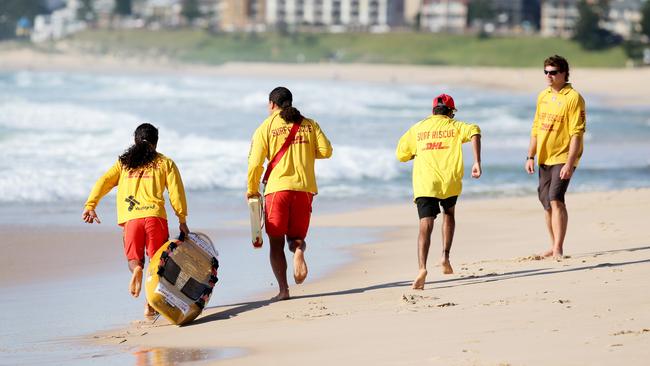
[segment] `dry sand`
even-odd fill
[[[167,73],[224,76],[240,76],[297,79],[349,80],[356,81],[425,84],[431,85],[437,94],[443,86],[473,87],[531,94],[535,96],[546,85],[541,68],[504,68],[361,64],[338,64],[330,63],[308,64],[252,63],[229,63],[219,66],[180,63],[166,60],[135,58],[129,59],[73,53],[42,53],[27,49],[0,49],[0,71],[31,70],[102,72]],[[570,78],[576,89],[587,96],[602,99],[604,104],[619,106],[650,106],[650,68],[622,69],[607,69],[581,68],[574,65]]]
[[[440,223],[436,222],[430,258],[430,274],[424,291],[410,290],[411,281],[417,273],[416,247],[417,219],[415,208],[410,204],[368,209],[356,212],[314,217],[314,226],[382,227],[391,229],[381,242],[357,246],[349,251],[357,259],[326,279],[291,287],[293,300],[271,303],[265,300],[273,293],[261,295],[260,300],[210,308],[192,325],[179,328],[159,320],[154,324],[137,324],[126,330],[113,331],[97,336],[101,342],[136,349],[143,347],[245,348],[245,356],[218,362],[225,365],[574,365],[647,365],[650,336],[650,237],[645,229],[650,198],[650,189],[602,193],[568,194],[570,221],[565,253],[571,257],[560,260],[532,260],[529,256],[548,247],[541,206],[534,197],[460,201],[457,207],[457,227],[452,256],[455,275],[442,275],[436,263],[440,252]]]

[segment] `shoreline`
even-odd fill
[[[313,226],[382,227],[390,229],[379,241],[371,244],[347,247],[353,260],[328,276],[298,287],[291,286],[292,300],[272,303],[264,299],[208,308],[193,324],[183,327],[140,323],[125,329],[97,333],[90,341],[113,346],[116,339],[127,340],[119,346],[167,348],[233,348],[246,350],[244,356],[218,362],[235,365],[253,365],[269,359],[279,362],[306,362],[325,365],[336,359],[344,363],[421,364],[433,361],[465,365],[503,363],[541,365],[560,358],[567,364],[625,361],[631,364],[642,364],[643,345],[650,335],[650,317],[643,309],[650,299],[639,276],[650,264],[650,243],[638,227],[644,202],[650,203],[650,189],[569,194],[567,198],[571,218],[566,246],[569,257],[562,260],[531,260],[529,255],[546,249],[546,238],[542,212],[533,196],[462,202],[458,210],[456,236],[451,256],[456,274],[444,277],[437,266],[429,266],[430,274],[424,291],[409,290],[417,268],[415,255],[416,221],[413,206],[401,204],[313,217]],[[437,263],[439,223],[435,226],[429,262]],[[553,355],[541,355],[533,360],[527,349],[555,347]],[[513,222],[507,231],[495,224],[494,213]],[[487,239],[501,243],[496,253],[480,243]],[[594,202],[617,202],[615,207],[594,206]],[[431,347],[431,330],[440,335]],[[531,235],[535,238],[522,246],[520,240]],[[495,211],[488,219],[480,211]],[[480,231],[471,229],[486,221]],[[536,337],[534,347],[525,342]],[[611,291],[604,295],[602,285]],[[579,345],[580,353],[571,349]],[[589,328],[591,336],[582,332]],[[580,342],[586,336],[590,342]]]
[[[17,49],[0,50],[0,72],[33,71],[113,73],[163,74],[167,73],[217,77],[240,76],[270,78],[333,80],[380,83],[447,85],[530,94],[533,98],[546,86],[541,69],[522,68],[470,67],[374,64],[341,64],[327,63],[305,64],[261,63],[235,62],[218,65],[193,64],[167,60],[162,61],[144,58],[122,58],[75,53],[47,53],[21,48]],[[573,66],[570,80],[581,94],[593,96],[612,106],[637,107],[647,107],[650,99],[650,90],[644,87],[650,80],[650,68],[626,69],[582,68]]]

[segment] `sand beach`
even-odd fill
[[[645,279],[650,263],[650,240],[644,229],[646,208],[650,206],[650,189],[615,192],[570,194],[567,199],[570,215],[570,228],[565,246],[567,258],[536,260],[533,256],[548,246],[540,206],[534,197],[463,201],[457,206],[457,229],[452,255],[453,275],[442,275],[436,263],[439,244],[439,225],[434,230],[429,276],[424,291],[410,290],[410,284],[416,273],[416,209],[408,204],[375,208],[340,214],[315,216],[314,227],[381,227],[390,229],[380,242],[353,247],[350,254],[357,259],[327,278],[291,288],[293,300],[270,303],[271,291],[249,301],[209,308],[191,325],[178,328],[161,319],[154,323],[134,323],[131,327],[100,334],[92,340],[128,349],[198,348],[203,349],[241,348],[246,355],[213,363],[229,365],[285,364],[468,365],[574,365],[645,364],[650,336],[650,290]]]

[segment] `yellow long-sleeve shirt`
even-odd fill
[[[270,174],[264,194],[285,190],[301,191],[314,193],[318,193],[314,168],[316,159],[324,159],[332,156],[332,145],[315,121],[305,118],[302,122],[293,142]],[[280,116],[278,110],[273,113],[258,127],[253,136],[248,161],[248,171],[247,194],[259,193],[260,180],[264,171],[264,162],[273,158],[283,145],[293,124],[284,121]]]
[[[116,201],[118,225],[130,220],[145,217],[156,217],[167,218],[163,193],[166,187],[168,189],[170,202],[180,223],[185,223],[187,214],[187,205],[183,183],[177,167],[173,161],[159,152],[157,157],[150,168],[133,170],[126,169],[119,160],[101,177],[96,182],[85,204],[85,208],[94,210],[103,196],[107,194],[113,187],[118,186]]]
[[[537,137],[537,146],[536,153],[538,157],[538,164],[553,165],[566,163],[568,159],[569,149],[571,137],[575,135],[583,135],[586,127],[585,104],[584,100],[580,94],[572,88],[571,84],[567,84],[556,94],[550,87],[544,90],[538,95],[536,112],[530,135]],[[577,167],[583,150],[581,145],[575,164]]]
[[[414,198],[423,197],[434,197],[442,199],[460,195],[462,188],[462,180],[464,172],[462,144],[470,141],[472,136],[481,134],[480,128],[476,125],[455,120],[443,115],[430,115],[429,117],[413,125],[400,139],[396,151],[397,159],[404,162],[414,159],[412,175]]]

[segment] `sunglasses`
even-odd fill
[[[549,74],[553,76],[557,75],[560,71],[558,70],[544,70],[544,74],[546,75],[550,75]]]

